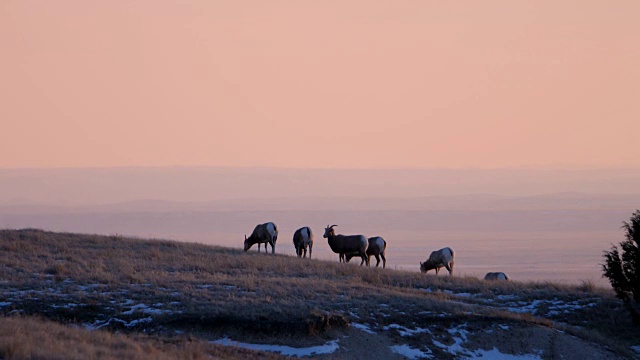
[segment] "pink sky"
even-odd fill
[[[0,119],[3,136],[0,142],[0,167],[171,166],[177,165],[382,168],[566,166],[607,167],[640,166],[640,1],[465,1],[229,1],[52,1],[4,0],[0,2]]]

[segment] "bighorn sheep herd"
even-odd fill
[[[339,262],[349,262],[353,257],[357,256],[361,258],[361,266],[365,264],[370,267],[370,257],[375,255],[376,261],[377,268],[382,257],[383,269],[386,268],[386,253],[387,242],[380,236],[368,238],[363,235],[348,235],[336,234],[334,229],[337,225],[326,226],[323,237],[326,238],[329,246],[333,252],[339,255]],[[275,251],[275,247],[278,235],[278,227],[272,222],[256,225],[250,237],[245,236],[244,251],[248,251],[254,244],[258,244],[258,252],[260,252],[260,245],[263,243],[267,254],[267,244],[271,245],[273,255]],[[437,276],[441,267],[447,268],[449,275],[453,275],[455,260],[455,251],[448,246],[439,250],[433,251],[425,261],[420,263],[420,269],[424,274],[433,269]],[[304,226],[294,232],[293,241],[297,257],[306,258],[308,247],[309,256],[311,260],[314,236],[310,227]],[[502,272],[489,272],[484,276],[484,281],[506,281],[510,280],[509,276]]]

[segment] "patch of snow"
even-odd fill
[[[86,305],[82,304],[69,303],[65,305],[51,305],[52,308],[72,308],[80,306],[84,306]]]
[[[465,297],[469,298],[474,296],[476,294],[466,293],[453,293],[454,296],[461,297]]]
[[[505,330],[509,330],[510,328],[509,326],[500,324],[498,325],[501,329]]]
[[[638,353],[640,353],[640,345],[635,345],[637,346],[631,346],[631,349]]]
[[[164,310],[150,307],[144,304],[136,304],[138,305],[133,305],[130,310],[121,313],[124,315],[132,315],[135,311],[139,310],[143,313],[150,314],[162,315],[160,314],[174,313],[170,310]],[[162,303],[158,305],[162,306]]]
[[[143,304],[136,304],[138,305],[133,305],[130,310],[121,313],[124,315],[132,315],[136,310],[143,309],[143,310],[146,309],[150,308],[147,305]]]
[[[409,359],[433,358],[431,350],[427,349],[427,352],[423,352],[422,350],[413,348],[407,345],[403,344],[404,345],[398,345],[390,346],[391,351],[395,353],[399,354]]]
[[[466,356],[465,359],[481,359],[510,360],[541,360],[542,358],[538,355],[530,354],[520,355],[506,354],[502,353],[495,347],[491,350],[475,350],[471,356]]]
[[[84,291],[88,291],[94,288],[97,288],[103,286],[100,284],[91,284],[87,285],[80,285],[78,286],[80,290]]]
[[[467,341],[467,336],[469,332],[463,328],[466,324],[461,325],[447,330],[452,336],[454,343],[450,345],[446,345],[436,340],[432,340],[433,344],[441,348],[454,355],[459,354],[468,354],[468,351],[462,347],[462,344]],[[453,336],[457,334],[459,336]]]
[[[2,307],[7,306],[11,304],[11,302],[0,302],[0,307]]]
[[[375,332],[371,330],[369,326],[365,324],[355,323],[351,323],[351,326],[355,328],[363,331],[370,334],[375,334]]]
[[[322,345],[303,348],[297,348],[280,345],[256,344],[237,342],[225,337],[221,339],[213,341],[210,343],[226,346],[233,346],[247,349],[279,353],[285,356],[293,356],[300,357],[324,354],[330,354],[334,352],[339,348],[338,344],[339,340],[330,341]]]
[[[539,306],[546,302],[543,300],[534,300],[529,304],[523,301],[516,303],[512,303],[508,304],[507,310],[512,312],[521,313],[528,313],[535,314],[537,311]]]
[[[162,315],[165,314],[171,314],[174,312],[170,310],[165,310],[153,308],[146,308],[148,309],[143,309],[142,312],[146,314]]]
[[[113,322],[120,323],[127,327],[131,327],[143,323],[153,322],[151,317],[146,317],[148,318],[136,319],[128,323],[124,320],[116,318],[112,318],[106,321],[101,322],[100,320],[96,320],[93,324],[85,324],[85,327],[90,330],[94,330],[102,328],[109,325]]]
[[[145,318],[133,320],[131,322],[123,324],[127,327],[131,327],[139,324],[144,323],[152,322],[153,319],[150,317],[146,317],[148,318]]]
[[[419,328],[413,329],[413,330],[397,324],[391,324],[384,327],[383,326],[383,330],[385,330],[396,329],[399,333],[401,336],[406,337],[411,336],[422,333],[427,333],[431,334],[431,330],[424,328]]]
[[[598,306],[596,302],[590,302],[583,305],[584,300],[577,300],[569,302],[565,302],[556,298],[549,300],[534,300],[530,303],[524,302],[526,301],[513,302],[506,304],[508,311],[519,313],[530,313],[535,315],[541,311],[538,307],[546,306],[547,310],[546,315],[549,316],[564,314],[568,314],[574,311],[590,307]],[[587,301],[593,300],[591,299]]]

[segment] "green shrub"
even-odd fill
[[[619,243],[622,253],[620,253],[617,246],[613,245],[610,250],[604,252],[605,263],[602,265],[604,276],[608,278],[615,292],[617,297],[621,299],[629,310],[635,323],[640,324],[640,210],[636,210],[632,215],[629,222],[624,222],[622,227],[626,232],[626,240]]]

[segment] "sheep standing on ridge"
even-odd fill
[[[506,273],[502,272],[489,272],[485,275],[484,280],[487,281],[508,281],[511,279],[510,278]]]
[[[308,227],[305,226],[297,230],[294,234],[293,239],[293,243],[295,247],[298,257],[302,257],[304,251],[304,258],[306,258],[307,250],[307,246],[309,249],[309,258],[311,258],[312,254],[313,240],[314,242],[313,234],[312,230]]]
[[[260,253],[260,244],[264,243],[265,253],[267,253],[267,244],[270,244],[272,248],[272,255],[275,251],[275,246],[277,239],[278,233],[278,229],[276,225],[272,222],[267,222],[269,223],[260,224],[256,226],[251,235],[247,238],[245,234],[244,251],[248,251],[254,244],[258,243],[258,250]]]
[[[385,256],[386,246],[386,241],[380,236],[368,238],[368,245],[366,253],[368,259],[368,263],[370,263],[370,257],[374,255],[377,261],[376,266],[378,268],[380,261],[381,256],[383,263],[383,268],[387,267],[386,266],[386,260]],[[353,257],[357,255],[357,253],[350,253],[345,255],[346,257],[346,263]]]
[[[421,272],[425,273],[434,268],[437,276],[440,268],[444,267],[448,270],[450,275],[452,275],[454,266],[455,257],[455,253],[452,248],[447,247],[442,249],[432,252],[429,257],[425,262],[421,262],[420,265]]]
[[[362,235],[336,235],[333,227],[338,226],[336,225],[326,226],[323,237],[328,239],[328,243],[332,251],[339,254],[339,262],[345,261],[345,254],[354,253],[361,257],[362,261],[360,265],[366,262],[369,266],[368,256],[367,258],[366,252],[368,245],[368,241],[366,237]]]

